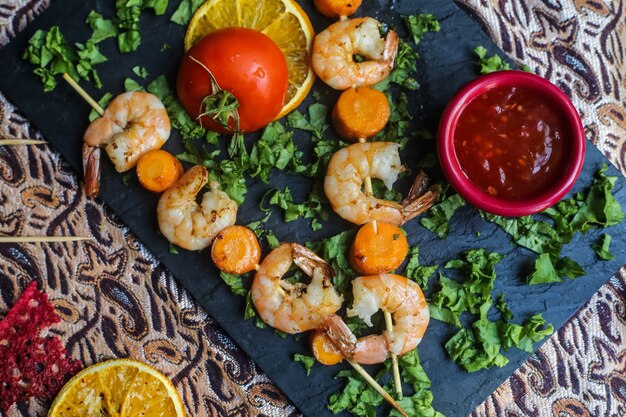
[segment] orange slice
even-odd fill
[[[168,378],[150,366],[141,362],[127,359],[118,359],[104,362],[88,367],[69,380],[57,396],[50,409],[47,417],[82,417],[86,416],[95,417],[115,416],[124,417],[158,417],[162,416],[185,417],[184,407],[176,390]]]
[[[195,13],[188,26],[184,41],[185,50],[189,49],[193,44],[207,34],[215,30],[230,27],[243,27],[250,28],[260,31],[268,36],[279,46],[286,58],[289,72],[289,81],[285,104],[277,119],[285,115],[297,107],[307,96],[314,82],[314,73],[310,63],[310,53],[314,36],[314,30],[306,13],[294,0],[207,0]]]

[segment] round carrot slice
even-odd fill
[[[319,329],[312,332],[310,339],[311,349],[313,354],[317,361],[324,365],[334,365],[342,361],[343,357],[339,349],[334,346],[330,339],[323,330]]]
[[[338,134],[343,138],[349,141],[356,142],[360,139],[368,139],[374,136],[384,128],[390,116],[390,108],[387,98],[384,93],[370,87],[362,86],[364,87],[351,88],[346,90],[342,93],[337,101],[332,113],[332,118],[334,126]]]
[[[250,229],[244,226],[234,225],[226,228],[219,232],[212,243],[211,256],[216,266],[222,271],[233,274],[240,274],[255,270],[259,263],[261,252],[259,243],[255,233]]]
[[[402,230],[397,226],[387,223],[377,222],[375,231],[373,223],[368,223],[362,226],[358,232],[353,242],[350,253],[349,260],[352,267],[361,274],[372,275],[390,272],[399,267],[405,258],[409,249],[407,240]]]
[[[179,179],[183,172],[183,167],[179,160],[173,155],[166,151],[160,149],[150,151],[140,157],[136,166],[138,180],[143,187],[151,191],[158,192],[163,192],[169,188]]]
[[[314,0],[315,6],[319,12],[325,16],[333,19],[337,18],[350,16],[356,12],[362,3],[362,0]]]

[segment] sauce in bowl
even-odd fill
[[[454,149],[462,170],[469,180],[476,186],[491,196],[513,200],[521,200],[541,194],[557,182],[562,175],[568,162],[570,153],[566,137],[570,132],[558,107],[547,98],[526,89],[503,85],[492,88],[475,97],[460,113],[454,135]]]

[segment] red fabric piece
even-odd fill
[[[13,403],[32,397],[47,399],[55,396],[66,381],[83,367],[80,361],[68,358],[66,349],[57,337],[39,337],[39,331],[60,321],[46,294],[39,291],[36,282],[31,282],[0,324],[0,409],[5,413]]]

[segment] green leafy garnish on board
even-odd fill
[[[171,21],[176,23],[180,25],[187,25],[196,11],[206,0],[181,0],[178,7],[172,16]]]
[[[309,376],[312,367],[315,363],[315,359],[314,357],[302,354],[296,353],[292,359],[296,362],[302,363],[304,366],[306,371],[306,375]]]
[[[533,343],[540,341],[554,331],[553,327],[545,322],[541,314],[533,316],[522,325],[512,323],[502,320],[494,322],[487,319],[487,313],[492,305],[492,301],[480,305],[479,318],[470,327],[462,329],[445,344],[445,349],[453,360],[469,372],[473,372],[493,366],[502,367],[508,363],[508,359],[501,353],[501,349],[509,350],[512,346],[532,354],[533,348]]]
[[[403,273],[404,276],[414,281],[424,290],[428,290],[428,280],[435,272],[439,267],[438,265],[426,266],[420,265],[419,258],[419,247],[415,245],[410,248],[407,265]]]
[[[401,16],[409,31],[415,44],[419,44],[427,32],[440,32],[440,25],[435,15],[431,14],[418,14],[416,15],[403,15]]]
[[[135,51],[141,43],[141,37],[139,31],[139,20],[143,4],[143,0],[115,0],[116,18],[115,20],[118,31],[118,47],[121,53],[127,53]]]
[[[28,42],[28,45],[23,54],[23,59],[33,64],[37,67],[34,72],[41,80],[44,85],[44,92],[52,91],[57,85],[55,75],[67,72],[76,81],[83,79],[88,81],[91,79],[97,87],[101,88],[101,83],[94,65],[107,61],[105,56],[100,53],[95,41],[91,39],[84,43],[76,43],[76,49],[69,45],[57,26],[53,26],[47,31],[37,30]]]
[[[548,253],[542,253],[537,259],[535,263],[535,269],[532,274],[528,278],[528,284],[538,284],[547,283],[562,282],[562,279],[557,272]]]
[[[504,299],[504,294],[500,294],[497,299],[496,302],[495,306],[497,310],[501,313],[503,319],[507,321],[508,321],[512,320],[514,316],[508,305],[508,304]]]
[[[293,142],[293,132],[286,130],[281,123],[276,121],[269,124],[264,129],[260,139],[255,142],[249,156],[249,164],[248,173],[252,178],[259,177],[263,182],[269,183],[270,173],[273,168],[280,170],[288,170],[295,173],[301,173],[305,171],[306,167],[301,160],[303,153]]]
[[[302,203],[295,203],[293,197],[288,187],[283,190],[276,190],[269,200],[270,204],[277,206],[284,210],[284,222],[290,222],[302,218],[313,218],[311,227],[314,231],[323,228],[318,219],[327,220],[328,214],[324,209],[320,197],[317,193],[310,193],[308,200]]]
[[[145,79],[147,78],[149,74],[145,67],[140,66],[136,66],[132,68],[133,73],[139,77],[143,79]]]
[[[179,254],[178,247],[175,245],[171,243],[170,242],[169,253],[172,254],[178,255]]]
[[[491,294],[496,276],[495,265],[502,260],[503,256],[495,252],[488,252],[484,249],[473,249],[464,253],[462,258],[449,261],[444,267],[449,268],[459,268],[465,273],[465,280],[460,282],[441,276],[440,281],[440,290],[434,293],[429,304],[432,318],[461,327],[460,317],[465,311],[474,314],[478,314],[482,305],[492,303]]]
[[[87,17],[87,22],[91,28],[93,32],[91,38],[90,38],[93,42],[98,43],[106,39],[116,36],[117,32],[116,28],[112,21],[108,19],[104,19],[100,14],[92,10]]]
[[[465,206],[466,203],[457,193],[446,197],[428,211],[428,217],[424,217],[419,221],[425,228],[436,234],[439,238],[443,239],[448,235],[450,227],[450,220],[456,211],[461,207]]]
[[[410,386],[410,392],[405,392],[403,399],[397,401],[401,408],[410,416],[445,417],[432,407],[433,396],[430,390],[431,382],[420,363],[417,348],[399,357],[398,362],[402,381]],[[342,391],[331,395],[328,402],[328,409],[335,414],[344,411],[348,411],[356,416],[373,417],[377,415],[377,409],[384,401],[383,397],[378,393],[354,370],[344,370],[337,373],[336,378],[346,378],[347,382]],[[374,377],[377,381],[389,380],[391,365],[391,360],[386,360],[384,369]],[[396,396],[390,382],[383,387],[392,396]],[[399,417],[401,415],[394,408],[387,414],[391,417]]]
[[[593,244],[593,248],[599,258],[605,260],[611,260],[616,257],[610,252],[610,246],[612,239],[611,235],[604,233],[597,242]]]
[[[126,78],[124,81],[124,88],[126,92],[140,91],[144,91],[144,87],[136,81],[130,78]]]
[[[496,54],[490,57],[487,57],[487,50],[482,46],[477,46],[474,50],[479,59],[478,63],[480,70],[480,74],[485,74],[497,71],[503,70],[507,70],[511,69],[508,63]]]
[[[105,110],[107,106],[113,97],[113,93],[107,92],[96,102]],[[100,116],[96,110],[92,109],[90,112],[88,117],[90,122],[94,120]]]

